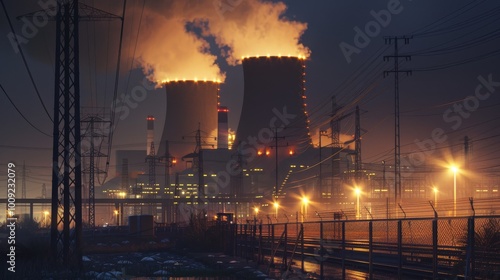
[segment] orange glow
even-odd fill
[[[305,197],[305,196],[301,198],[303,204],[306,205],[310,202],[309,201],[308,197]]]
[[[152,116],[148,116],[147,119],[149,121],[153,121],[156,119]]]
[[[229,112],[229,109],[227,108],[218,108],[218,112]]]
[[[155,4],[146,4],[143,10],[138,6],[130,8],[132,14],[143,13],[143,23],[145,27],[141,29],[136,48],[125,48],[123,57],[129,61],[135,58],[137,62],[149,80],[158,83],[165,83],[181,79],[202,81],[214,79],[218,82],[224,82],[225,76],[216,63],[218,51],[211,52],[211,46],[206,38],[214,37],[217,47],[224,48],[225,58],[230,65],[239,65],[244,57],[265,55],[270,57],[287,55],[307,59],[310,55],[310,50],[299,41],[308,27],[306,23],[291,19],[285,15],[288,6],[283,2],[255,0],[246,1],[232,1],[241,3],[230,7],[230,13],[225,13],[226,5],[214,7],[214,1],[197,1],[196,5],[187,5],[182,1],[151,1]],[[198,20],[202,21],[202,35],[195,34],[186,25]],[[168,29],[168,37],[164,34]]]
[[[268,55],[264,56],[258,55],[248,55],[250,56],[245,56],[241,57],[241,61],[248,59],[255,58],[280,58],[283,56],[279,55]],[[300,60],[305,60],[306,58],[306,56],[300,55],[288,55],[288,58],[296,58]]]
[[[188,82],[203,83],[201,82],[219,83],[217,84],[222,83],[220,79],[207,80],[207,79],[200,80],[196,80],[192,79],[193,80],[187,79],[180,79],[182,80],[177,79],[169,80],[171,79],[160,80],[160,84],[175,83]]]
[[[269,156],[271,154],[270,151],[271,150],[266,150],[266,156]]]
[[[176,164],[177,163],[177,159],[176,158],[172,158],[172,164]]]
[[[260,150],[258,150],[257,153],[258,156],[260,156],[264,153]]]
[[[294,151],[293,150],[289,150],[289,154],[290,156],[294,155]]]
[[[166,8],[150,4],[146,4],[144,10],[133,10],[141,8],[133,7],[131,13],[138,12],[143,12],[143,24],[155,28],[145,28],[141,29],[140,36],[135,50],[125,50],[124,57],[127,59],[137,58],[136,63],[142,68],[143,72],[149,80],[161,86],[163,83],[181,79],[188,80],[200,80],[200,76],[224,81],[225,75],[216,64],[217,56],[212,54],[208,51],[209,43],[203,38],[195,35],[186,29],[186,21],[182,19],[187,16],[188,11],[180,12],[172,12],[177,16],[167,17],[160,10]],[[161,30],[168,30],[169,36],[165,36],[165,33]]]

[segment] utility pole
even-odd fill
[[[341,108],[337,103],[336,100],[336,96],[333,96],[331,101],[332,105],[331,119],[330,124],[332,132],[332,147],[335,148],[340,148],[340,124],[341,116],[337,116],[338,113]]]
[[[361,176],[362,163],[361,160],[361,132],[360,117],[359,106],[356,106],[355,115],[355,177],[356,183],[359,183]]]
[[[402,196],[401,189],[401,171],[400,148],[400,119],[399,96],[399,73],[402,72],[406,73],[407,75],[411,74],[411,71],[405,70],[399,70],[399,59],[403,57],[407,61],[411,60],[411,56],[403,56],[399,55],[399,50],[398,41],[402,40],[405,44],[409,44],[409,40],[413,37],[399,36],[386,36],[384,38],[386,44],[392,44],[394,41],[394,55],[390,56],[384,56],[384,61],[389,61],[392,57],[394,60],[394,70],[384,71],[384,77],[388,76],[390,73],[394,73],[395,77],[395,102],[394,104],[395,118],[395,183],[394,190],[395,188],[395,203],[398,204],[398,197],[400,201]]]
[[[279,176],[278,167],[278,148],[281,147],[287,147],[288,143],[285,145],[279,145],[278,141],[280,140],[278,139],[283,139],[287,138],[283,136],[282,137],[278,137],[278,128],[274,126],[274,136],[271,138],[275,141],[275,145],[269,146],[271,148],[275,148],[275,185],[273,191],[273,200],[274,200],[278,199],[278,195],[281,190],[282,189],[278,187],[278,174]]]
[[[464,136],[464,168],[466,172],[469,172],[470,162],[470,151],[471,149],[470,144],[470,140],[468,136]],[[468,196],[468,197],[472,197],[473,195],[473,190],[469,188],[469,184],[467,176],[463,176],[463,188],[464,192],[462,192]]]
[[[170,168],[174,166],[176,163],[176,158],[171,155],[169,151],[169,142],[167,139],[165,142],[165,152],[164,156],[160,158],[160,161],[165,163],[165,186],[161,196],[162,197],[166,196],[165,194],[168,189],[169,191],[171,187],[170,180]],[[163,211],[162,210],[163,215],[162,216],[162,222],[164,223],[166,220],[165,213],[167,212]],[[173,200],[171,200],[173,204],[169,206],[172,212],[173,210],[174,212]],[[173,220],[173,216],[170,216],[172,217],[167,220]],[[175,190],[174,193],[173,198],[175,198]]]
[[[202,132],[200,128],[201,124],[199,124],[198,128],[194,137],[196,142],[195,151],[191,154],[182,158],[184,161],[184,158],[192,157],[193,159],[193,168],[197,168],[196,169],[198,173],[198,202],[201,202],[202,196],[205,197],[204,182],[203,157],[203,153],[202,148],[204,144],[202,142],[202,138],[201,134]],[[183,135],[182,139],[186,138]],[[193,136],[188,136],[191,137]]]
[[[386,169],[385,160],[382,161],[383,167],[383,178],[382,187],[380,193],[380,197],[382,197],[382,190],[385,190],[386,188]]]
[[[148,185],[150,189],[150,194],[148,195],[152,198],[156,198],[156,166],[160,159],[156,154],[155,150],[154,141],[152,141],[150,145],[150,154],[146,156],[146,161],[148,164]],[[156,207],[153,203],[153,205],[150,205],[150,213],[154,216],[156,216]]]
[[[322,198],[323,184],[322,165],[322,136],[327,136],[327,131],[323,130],[320,129],[319,134],[319,183],[318,198]]]
[[[165,190],[170,188],[170,168],[174,166],[175,166],[176,162],[177,162],[176,158],[171,155],[169,151],[169,142],[167,139],[165,142],[165,152],[164,156],[160,158],[161,161],[165,163],[165,182],[166,186]],[[165,192],[166,191],[162,192],[165,193]]]
[[[46,197],[46,185],[44,182],[42,185],[42,199],[45,199]]]
[[[96,124],[110,123],[110,121],[105,119],[98,114],[90,113],[81,121],[82,126],[88,124],[82,137],[88,139],[90,144],[89,150],[82,153],[82,157],[89,157],[89,166],[82,170],[83,173],[89,174],[88,189],[88,200],[89,208],[88,219],[89,227],[94,228],[95,226],[95,180],[97,175],[106,173],[105,171],[98,168],[97,167],[96,161],[99,161],[98,158],[104,158],[108,156],[100,152],[101,148],[99,143],[99,148],[96,148],[95,142],[103,143],[100,140],[107,136],[96,131]]]
[[[123,18],[80,3],[76,0],[59,0],[55,9],[51,9],[29,13],[20,17],[33,19],[43,17],[47,19],[56,21],[55,70],[53,133],[51,217],[51,254],[55,263],[62,264],[65,268],[74,269],[81,267],[82,201],[81,195],[82,187],[82,177],[80,143],[81,143],[80,120],[79,46],[79,20],[110,20]]]
[[[81,195],[82,185],[81,179],[80,128],[80,95],[79,72],[79,39],[78,26],[79,18],[78,0],[59,1],[57,5],[56,28],[56,45],[55,80],[53,142],[52,193],[51,248],[53,258],[65,266],[74,265],[81,266],[82,205]]]

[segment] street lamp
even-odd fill
[[[277,219],[278,215],[279,204],[276,200],[273,205],[274,205],[275,211],[275,219]]]
[[[45,211],[43,212],[44,216],[44,225],[46,228],[48,224],[47,220],[47,216],[49,215],[49,212],[47,211]]]
[[[304,222],[304,217],[307,217],[307,206],[309,202],[309,199],[308,198],[304,196],[301,200],[302,200],[303,208],[302,222]]]
[[[360,205],[359,205],[361,190],[357,187],[355,187],[356,201],[356,218],[359,219],[360,215]]]
[[[454,199],[453,206],[453,212],[454,218],[456,215],[456,198],[457,200],[456,193],[457,183],[456,179],[457,173],[459,170],[457,166],[451,166],[450,169],[453,173],[454,177],[454,181],[453,198]]]
[[[437,197],[438,191],[437,187],[433,187],[434,197],[434,202],[436,209],[438,205],[438,203]]]
[[[115,209],[114,212],[115,218],[116,216],[116,225],[119,226],[119,211]]]

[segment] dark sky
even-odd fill
[[[414,70],[412,76],[401,74],[400,85],[401,133],[402,153],[425,157],[428,162],[460,157],[464,135],[472,138],[475,164],[483,171],[498,171],[499,154],[498,150],[500,86],[481,87],[480,76],[485,80],[500,81],[498,46],[500,42],[499,18],[500,4],[496,1],[409,1],[284,1],[288,7],[286,18],[309,24],[300,41],[312,52],[307,61],[306,96],[313,129],[320,124],[327,123],[330,110],[330,98],[335,95],[347,114],[352,112],[357,104],[364,112],[360,124],[366,132],[363,137],[363,162],[393,161],[394,131],[394,75],[383,78],[383,71],[393,69],[393,61],[383,62],[383,55],[393,55],[394,45],[384,45],[384,36],[404,35],[413,37],[408,45],[400,47],[400,54],[412,54],[412,61],[401,62],[400,69]],[[2,92],[0,96],[1,117],[0,163],[3,167],[12,160],[20,166],[25,160],[28,170],[28,189],[37,190],[30,196],[39,196],[41,183],[50,184],[50,172],[52,140],[34,129],[20,116]],[[106,23],[81,23],[81,60],[82,106],[95,105],[109,109],[111,102],[119,22]],[[33,125],[48,134],[52,135],[52,126],[42,107],[19,54],[15,52],[8,38],[10,31],[3,10],[0,19],[0,60],[0,82],[18,108]],[[49,23],[38,30],[22,47],[42,99],[51,115],[53,110],[54,52],[54,23]],[[148,114],[157,116],[156,128],[162,127],[165,104],[164,90],[156,89],[134,108],[127,117],[119,121],[113,139],[114,149],[145,149],[145,119]],[[226,73],[225,83],[221,85],[221,104],[230,107],[230,128],[236,130],[243,94],[242,65],[230,66],[222,59],[213,39],[207,38],[221,70]],[[24,22],[14,17],[41,9],[34,1],[4,1],[15,30],[21,34]],[[118,92],[129,92],[145,78],[140,69],[134,69],[129,61],[123,61]],[[139,22],[137,14],[129,13],[126,18],[124,49],[133,51]],[[364,30],[368,26],[371,36],[366,37],[370,41],[358,42],[357,53],[352,54],[348,63],[339,45],[356,47],[355,38],[357,29]],[[108,1],[103,4],[98,1],[82,1],[120,14],[120,1]],[[344,134],[354,134],[354,118],[346,118],[343,124]],[[127,8],[131,11],[142,6],[143,1],[130,0]],[[385,26],[375,23],[374,14],[386,15],[391,12],[391,19],[381,17]],[[94,35],[96,30],[108,35],[104,37]],[[156,130],[156,142],[161,137],[161,131]],[[168,30],[158,30],[167,36],[172,33]],[[5,178],[5,173],[0,171],[0,178]]]

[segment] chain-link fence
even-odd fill
[[[240,256],[253,259],[262,264],[268,264],[268,268],[288,270],[293,263],[295,268],[315,273],[322,279],[331,279],[329,273],[336,270],[340,274],[334,278],[345,278],[349,270],[365,273],[367,278],[371,278],[376,274],[400,278],[446,278],[489,279],[500,275],[500,215],[487,216],[365,220],[328,220],[299,223],[262,224],[257,221],[253,223],[239,224],[234,232],[234,252]]]

